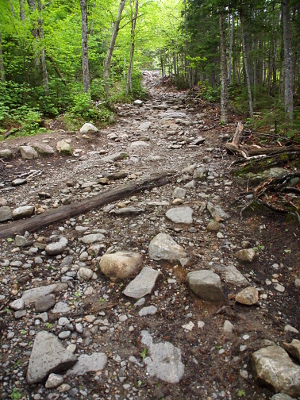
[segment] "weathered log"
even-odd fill
[[[235,133],[233,137],[232,144],[238,146],[241,140],[244,129],[242,122],[238,122]]]
[[[260,148],[255,148],[247,149],[249,156],[252,156],[266,154],[281,154],[287,152],[300,152],[300,146],[295,146],[297,145],[294,146],[278,147]]]
[[[0,228],[0,238],[6,238],[11,237],[17,234],[24,234],[25,231],[32,232],[36,231],[51,224],[85,213],[93,209],[97,208],[114,201],[119,200],[132,195],[142,190],[150,189],[170,183],[174,174],[173,172],[165,172],[163,173],[154,175],[140,180],[134,183],[123,185],[117,188],[110,190],[108,190],[98,195],[76,203],[60,207],[56,209],[47,211],[44,213],[30,218],[26,220],[16,221],[8,224]]]

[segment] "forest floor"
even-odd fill
[[[32,204],[40,212],[63,204],[74,203],[155,173],[171,172],[175,175],[168,184],[138,193],[109,205],[43,228],[26,238],[33,243],[30,247],[17,247],[13,241],[0,240],[0,320],[1,324],[0,397],[34,399],[203,399],[270,399],[274,392],[258,385],[254,379],[251,364],[251,354],[262,347],[265,339],[279,344],[300,338],[299,288],[294,282],[300,275],[299,223],[266,209],[240,216],[240,211],[249,201],[242,188],[233,181],[230,167],[235,158],[224,150],[224,144],[234,134],[239,118],[232,114],[228,125],[219,126],[219,107],[157,83],[156,77],[150,74],[144,77],[150,93],[143,106],[118,105],[117,123],[92,135],[69,135],[60,130],[34,137],[11,139],[0,143],[0,149],[11,149],[15,154],[12,159],[0,163],[1,184],[0,197],[11,208]],[[76,376],[64,376],[62,386],[48,390],[43,383],[27,385],[26,374],[29,359],[36,334],[43,329],[58,335],[66,329],[58,322],[61,315],[68,319],[69,336],[62,340],[64,346],[76,345],[75,354],[105,353],[108,361],[102,371]],[[139,316],[140,306],[135,306],[136,301],[125,296],[122,292],[131,279],[114,283],[100,273],[98,264],[102,254],[107,251],[130,250],[143,255],[143,265],[161,271],[162,275],[151,294],[146,296],[144,305],[158,308],[154,315]],[[180,349],[185,373],[179,383],[170,383],[148,373],[145,362],[147,348],[141,341],[141,331],[149,331],[154,343],[168,342]],[[62,301],[70,306],[65,314],[48,312],[48,322],[38,319],[33,306],[27,306],[25,315],[18,320],[8,306],[29,288],[61,282],[68,282],[68,287],[56,296],[56,302]],[[187,272],[209,268],[220,274],[225,297],[224,303],[205,302],[196,297],[187,287],[186,278]],[[160,232],[168,233],[189,254],[186,266],[152,260],[149,256],[149,242]],[[24,161],[17,153],[18,146],[38,141],[54,147],[62,139],[68,140],[73,148],[73,155],[55,155]],[[260,293],[257,305],[247,306],[235,302],[235,295],[244,287],[227,281],[221,273],[229,265],[236,267]],[[166,218],[166,212],[173,207],[173,192],[178,187],[187,189],[182,204],[193,209],[193,223],[177,224]],[[222,222],[218,233],[206,230],[212,217],[201,205],[208,200],[230,215]],[[48,243],[53,235],[62,235],[68,239],[68,246],[62,254],[50,257],[38,243]],[[238,262],[234,254],[246,240],[258,251],[253,262],[246,264]],[[96,232],[105,235],[96,253],[80,241],[83,235]],[[203,165],[209,169],[207,179],[185,187],[192,179],[191,171]],[[96,275],[89,281],[77,278],[78,267],[90,268]],[[33,177],[21,186],[12,186],[11,181],[23,177]],[[141,213],[126,214],[109,212],[129,207]],[[227,319],[234,327],[231,336],[224,333],[224,323]],[[123,157],[105,158],[118,153],[126,153]],[[103,178],[108,174],[115,175],[104,184]],[[200,136],[206,140],[195,144]],[[82,330],[74,328],[81,323]]]

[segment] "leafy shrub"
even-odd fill
[[[216,102],[220,100],[220,87],[214,88],[212,86],[211,87],[207,81],[203,81],[205,82],[199,84],[199,85],[201,96],[203,99],[211,102]]]

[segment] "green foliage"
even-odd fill
[[[10,396],[11,399],[14,400],[20,400],[22,397],[22,395],[17,388],[14,388]]]
[[[145,359],[147,354],[147,350],[145,347],[141,352],[140,354],[143,360],[144,359]]]
[[[207,81],[203,81],[205,82],[199,84],[199,85],[201,96],[204,99],[211,102],[216,102],[220,100],[220,87],[214,88],[212,86],[211,87]]]

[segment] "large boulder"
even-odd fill
[[[129,251],[120,251],[110,254],[104,254],[101,258],[99,265],[101,272],[108,277],[113,281],[119,280],[123,280],[134,275],[141,269],[142,263],[142,257],[140,254]]]

